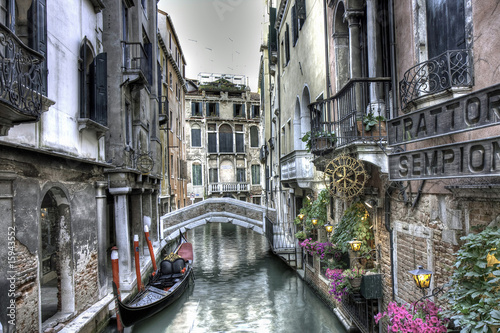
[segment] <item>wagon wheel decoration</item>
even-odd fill
[[[154,166],[154,162],[152,158],[147,154],[142,154],[138,156],[137,161],[137,167],[139,171],[143,174],[147,174],[152,170]]]
[[[367,179],[367,175],[362,162],[359,160],[344,154],[342,154],[330,161],[326,167],[324,173],[324,182],[331,195],[341,198],[345,200],[352,198],[360,194],[363,189]]]

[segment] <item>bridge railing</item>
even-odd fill
[[[294,232],[295,227],[293,224],[285,223],[279,223],[272,221],[266,214],[265,223],[265,233],[273,252],[278,255],[287,262],[290,267],[301,268],[303,255],[302,248],[296,245],[296,240],[294,236],[295,230]]]

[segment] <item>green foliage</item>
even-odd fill
[[[371,250],[367,242],[374,238],[371,228],[370,230],[371,225],[369,216],[363,204],[358,202],[350,206],[345,212],[340,222],[335,228],[331,241],[336,244],[342,251],[347,252],[349,248],[348,242],[356,238],[362,242],[361,247],[361,254],[366,253]]]
[[[365,116],[363,118],[363,123],[365,126],[365,131],[369,132],[370,130],[371,132],[372,128],[380,122],[386,120],[384,116],[381,115],[377,116],[373,116],[375,115],[371,112],[370,112]]]
[[[312,202],[310,211],[309,213],[310,219],[314,218],[318,218],[318,226],[324,226],[327,222],[327,209],[329,202],[330,196],[329,198],[329,193],[327,189],[324,189],[319,192],[317,199]]]
[[[306,148],[307,152],[310,152],[312,147],[312,139],[327,138],[331,141],[330,142],[334,144],[337,140],[336,135],[334,131],[330,132],[326,131],[315,131],[313,132],[309,131],[305,133],[305,134],[301,139],[302,141],[306,143]]]
[[[442,298],[446,298],[451,308],[443,313],[451,319],[455,325],[461,327],[463,333],[470,332],[492,332],[488,325],[500,325],[500,263],[495,261],[493,257],[500,258],[500,229],[496,227],[489,227],[478,233],[460,238],[466,242],[459,250],[456,255],[455,269],[450,281],[447,285],[450,289]]]
[[[295,233],[295,237],[298,239],[302,239],[302,240],[307,238],[307,234],[303,231],[297,231],[299,232]]]

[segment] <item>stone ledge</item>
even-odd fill
[[[93,332],[96,328],[96,323],[94,319],[102,313],[102,311],[106,311],[107,316],[108,307],[110,303],[114,300],[113,294],[108,294],[108,295],[93,305],[65,326],[60,332],[63,333],[91,332]]]

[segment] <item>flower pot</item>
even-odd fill
[[[362,278],[360,289],[360,293],[367,299],[377,299],[382,297],[382,274],[365,274]]]
[[[357,120],[357,127],[359,135],[359,136],[364,137],[382,137],[387,136],[386,123],[385,121],[382,121],[372,127],[370,131],[365,131],[365,126],[361,120]]]
[[[356,278],[350,279],[350,283],[352,288],[355,289],[359,289],[361,285],[362,279],[362,277],[358,277]]]

